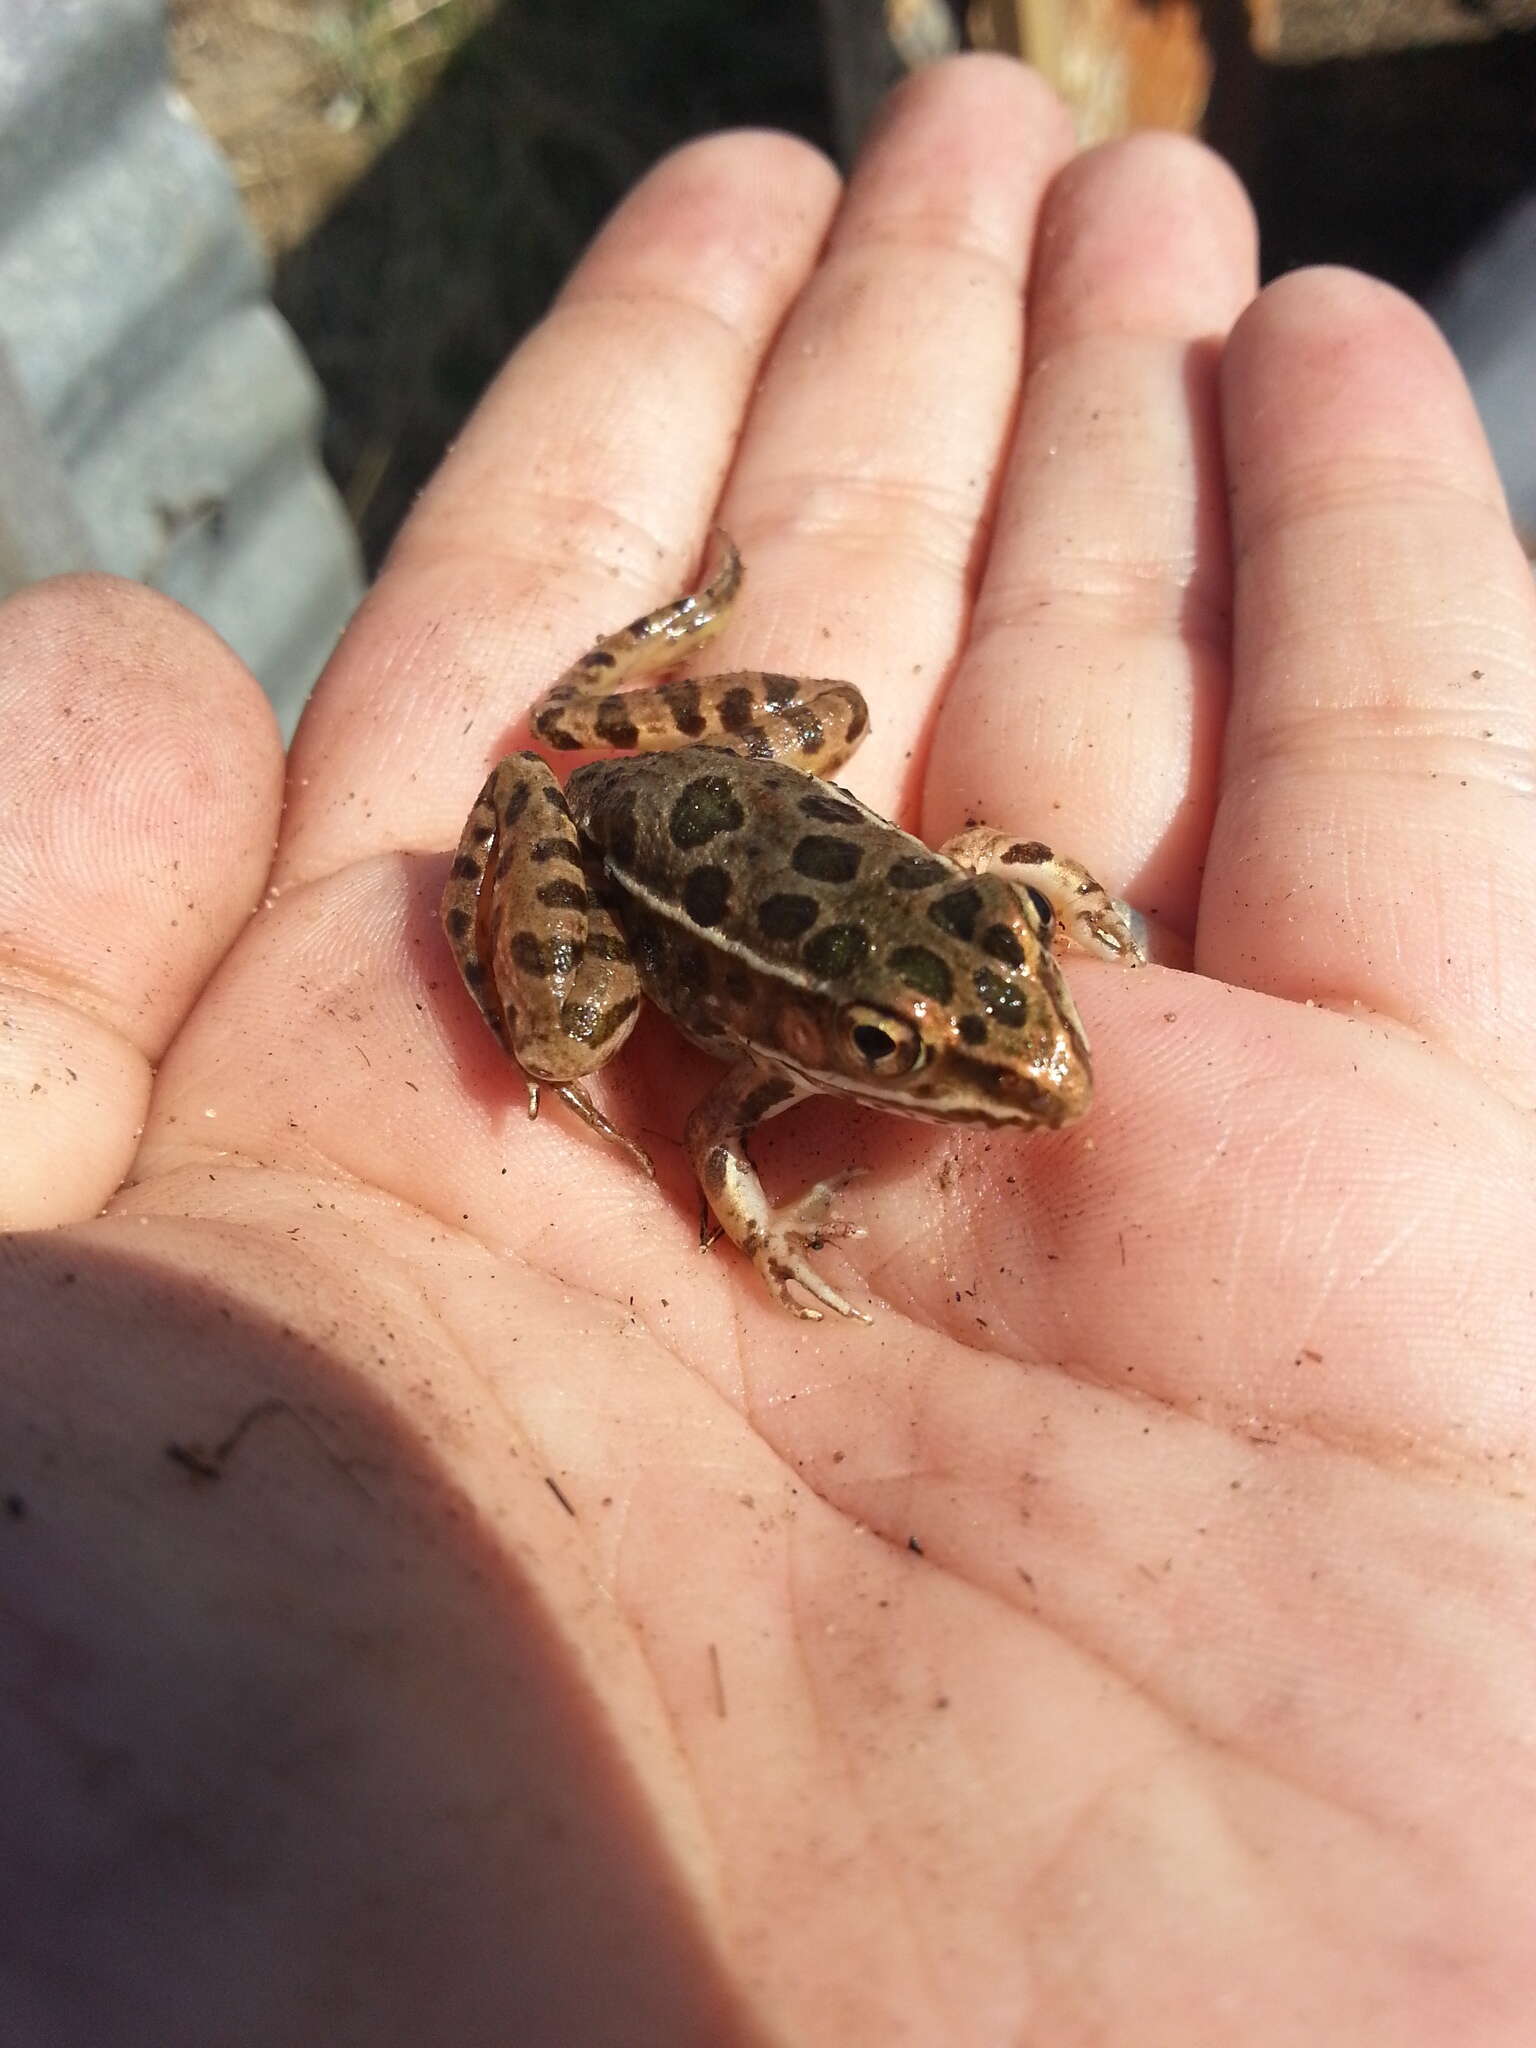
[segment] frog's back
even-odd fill
[[[910,904],[914,890],[971,879],[842,789],[781,764],[702,747],[590,765],[573,775],[568,793],[577,819],[620,896],[730,955],[744,970],[762,972],[811,991],[840,986],[879,955],[881,935],[891,924],[891,892]]]

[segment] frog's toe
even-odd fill
[[[778,1302],[804,1320],[822,1320],[821,1310],[798,1301],[790,1290],[795,1287],[838,1315],[868,1323],[872,1318],[855,1308],[817,1272],[806,1255],[828,1243],[864,1236],[862,1225],[826,1214],[827,1204],[851,1175],[844,1175],[816,1185],[792,1205],[775,1213],[770,1229],[752,1255],[758,1270]]]
[[[764,1244],[753,1260],[774,1298],[798,1318],[814,1321],[823,1320],[821,1309],[799,1301],[791,1291],[794,1286],[838,1315],[869,1324],[871,1317],[853,1306],[820,1276],[804,1256],[801,1248],[809,1242],[801,1233],[787,1233]]]
[[[1147,921],[1141,913],[1119,899],[1106,899],[1102,906],[1083,909],[1069,927],[1078,944],[1102,957],[1130,965],[1146,964],[1150,958],[1150,941]]]

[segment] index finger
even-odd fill
[[[665,161],[619,207],[543,322],[512,357],[404,529],[380,578],[327,669],[296,738],[277,882],[288,887],[381,851],[441,849],[457,836],[470,793],[530,697],[590,639],[592,619],[619,620],[681,589],[721,488],[762,358],[818,251],[838,195],[836,173],[815,151],[782,135],[723,136],[688,146]]]

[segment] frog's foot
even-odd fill
[[[592,1129],[626,1151],[650,1178],[655,1179],[655,1168],[650,1156],[640,1145],[626,1136],[597,1107],[580,1084],[541,1083],[528,1079],[529,1120],[537,1119],[540,1085],[547,1086],[562,1100]]]
[[[1077,862],[1059,854],[1041,842],[1024,839],[984,826],[971,826],[944,844],[940,851],[969,872],[1001,874],[1035,900],[1034,911],[1048,940],[1054,923],[1070,941],[1099,956],[1133,966],[1146,963],[1150,957],[1148,927],[1142,915],[1113,897]]]
[[[789,1290],[793,1285],[837,1314],[869,1324],[872,1317],[852,1307],[810,1264],[806,1254],[832,1242],[865,1236],[863,1226],[830,1213],[834,1197],[863,1170],[849,1169],[816,1184],[795,1201],[769,1212],[763,1222],[755,1228],[742,1244],[774,1297],[795,1315],[806,1320],[822,1320],[821,1310],[797,1301]]]
[[[1101,906],[1079,909],[1074,917],[1070,906],[1062,922],[1080,946],[1104,960],[1118,960],[1128,967],[1143,967],[1152,956],[1150,935],[1146,919],[1117,896],[1106,896]]]

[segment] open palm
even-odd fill
[[[966,59],[903,93],[843,196],[822,160],[780,137],[722,137],[670,159],[630,198],[502,378],[421,505],[327,675],[295,746],[274,867],[281,761],[255,688],[205,630],[143,591],[86,581],[34,590],[2,614],[8,1201],[16,1223],[4,1270],[4,2034],[54,2043],[1034,2044],[1517,2043],[1536,2012],[1536,1544],[1529,1503],[1535,1322],[1536,837],[1530,821],[1536,607],[1464,389],[1426,321],[1385,289],[1345,274],[1297,275],[1254,303],[1251,223],[1223,169],[1192,145],[1149,137],[1072,161],[1061,110],[1019,69]],[[729,1245],[702,1256],[680,1130],[712,1070],[651,1017],[596,1092],[659,1161],[655,1185],[552,1104],[539,1119],[460,988],[434,919],[448,845],[531,697],[598,633],[685,587],[714,517],[740,539],[749,581],[717,663],[854,679],[872,700],[873,733],[842,779],[934,843],[973,818],[1044,837],[1152,914],[1176,968],[1066,963],[1096,1053],[1096,1108],[1056,1136],[914,1126],[827,1104],[795,1110],[758,1148],[776,1196],[852,1163],[864,1241],[819,1257],[875,1324],[804,1326],[776,1309]]]

